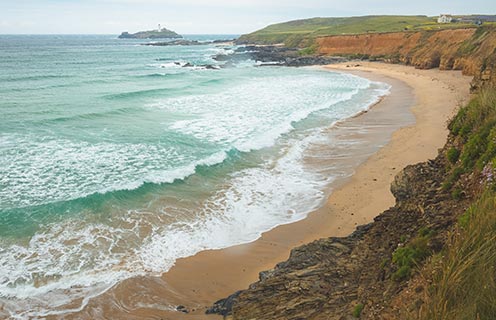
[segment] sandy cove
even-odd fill
[[[392,84],[391,93],[368,112],[330,128],[331,132],[341,132],[340,138],[362,139],[362,148],[352,155],[339,161],[353,162],[354,175],[340,179],[331,185],[332,192],[323,207],[309,214],[307,218],[298,222],[277,227],[270,231],[254,242],[224,249],[203,251],[194,256],[178,260],[171,270],[160,277],[145,277],[126,280],[96,299],[92,300],[82,312],[73,314],[74,319],[87,318],[166,319],[220,319],[220,316],[205,316],[204,311],[214,302],[246,287],[257,280],[259,271],[270,269],[276,264],[287,259],[292,248],[324,237],[349,235],[357,226],[371,222],[373,218],[394,204],[394,199],[389,189],[394,176],[405,166],[433,158],[444,144],[448,133],[446,125],[461,103],[469,97],[470,77],[463,76],[457,71],[419,70],[406,66],[365,62],[326,66],[333,71],[350,73],[375,81],[380,81]],[[410,111],[415,117],[415,123],[396,130],[398,122],[407,117]],[[167,310],[166,305],[183,305],[189,310],[188,314]],[[366,126],[366,132],[357,133],[358,129]],[[383,132],[397,130],[391,135]],[[381,141],[388,143],[380,149]]]

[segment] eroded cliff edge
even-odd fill
[[[337,56],[344,56],[357,59],[377,60],[392,63],[400,63],[422,69],[438,68],[442,70],[462,70],[464,74],[474,76],[475,78],[474,86],[478,86],[482,82],[496,83],[495,67],[496,55],[496,29],[493,25],[485,27],[432,31],[404,32],[378,33],[319,37],[315,41],[314,47],[316,55]]]

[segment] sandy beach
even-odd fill
[[[369,111],[329,129],[329,134],[336,135],[336,139],[354,139],[362,143],[346,157],[335,158],[336,164],[347,163],[354,175],[344,176],[332,184],[328,199],[324,205],[305,219],[298,222],[278,227],[266,233],[255,242],[219,250],[203,251],[192,257],[178,260],[175,266],[161,277],[134,278],[124,281],[101,296],[93,300],[80,313],[72,314],[74,318],[94,318],[105,317],[133,319],[211,319],[222,318],[217,316],[205,316],[204,311],[214,302],[246,287],[257,280],[259,272],[273,268],[275,264],[287,259],[292,248],[323,237],[348,235],[359,225],[369,223],[380,213],[394,204],[394,199],[388,188],[394,177],[405,166],[433,158],[446,141],[447,133],[446,124],[461,103],[468,98],[471,77],[462,76],[458,71],[418,70],[408,66],[361,62],[326,66],[330,71],[351,73],[375,81],[385,82],[392,85],[391,93]],[[172,306],[182,305],[188,310],[188,314],[171,310]]]

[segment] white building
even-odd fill
[[[158,24],[158,32],[161,32],[162,31],[161,26],[161,24]]]
[[[446,14],[441,14],[438,19],[437,22],[440,23],[451,23],[453,19],[452,15]]]

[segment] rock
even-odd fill
[[[232,306],[236,298],[237,298],[241,291],[238,291],[225,299],[217,300],[212,307],[206,310],[206,314],[218,314],[224,316],[226,316],[231,313],[232,309]]]
[[[142,31],[132,34],[128,32],[122,32],[120,36],[117,38],[122,39],[167,39],[182,38],[182,36],[173,31],[164,28],[160,30],[162,31],[155,30],[147,31]]]
[[[277,46],[246,46],[238,48],[233,54],[225,55],[227,54],[219,54],[213,57],[216,61],[227,61],[236,62],[244,60],[252,60],[260,62],[264,65],[294,66],[325,65],[345,61],[346,59],[341,57],[319,56],[315,55],[305,56],[300,56],[298,48],[292,48]]]
[[[180,312],[187,313],[189,313],[189,311],[185,306],[181,305],[180,305],[176,307],[176,310]]]
[[[176,40],[164,42],[160,42],[146,43],[141,45],[150,46],[177,46],[181,45],[182,46],[186,46],[203,45],[204,43],[194,40],[189,40],[179,39],[181,40]]]
[[[186,46],[193,46],[202,45],[215,44],[219,45],[221,44],[225,44],[227,45],[232,43],[232,40],[223,40],[205,41],[189,40],[183,39],[179,39],[181,40],[176,40],[163,42],[147,43],[141,45],[152,46],[179,46],[177,45]]]

